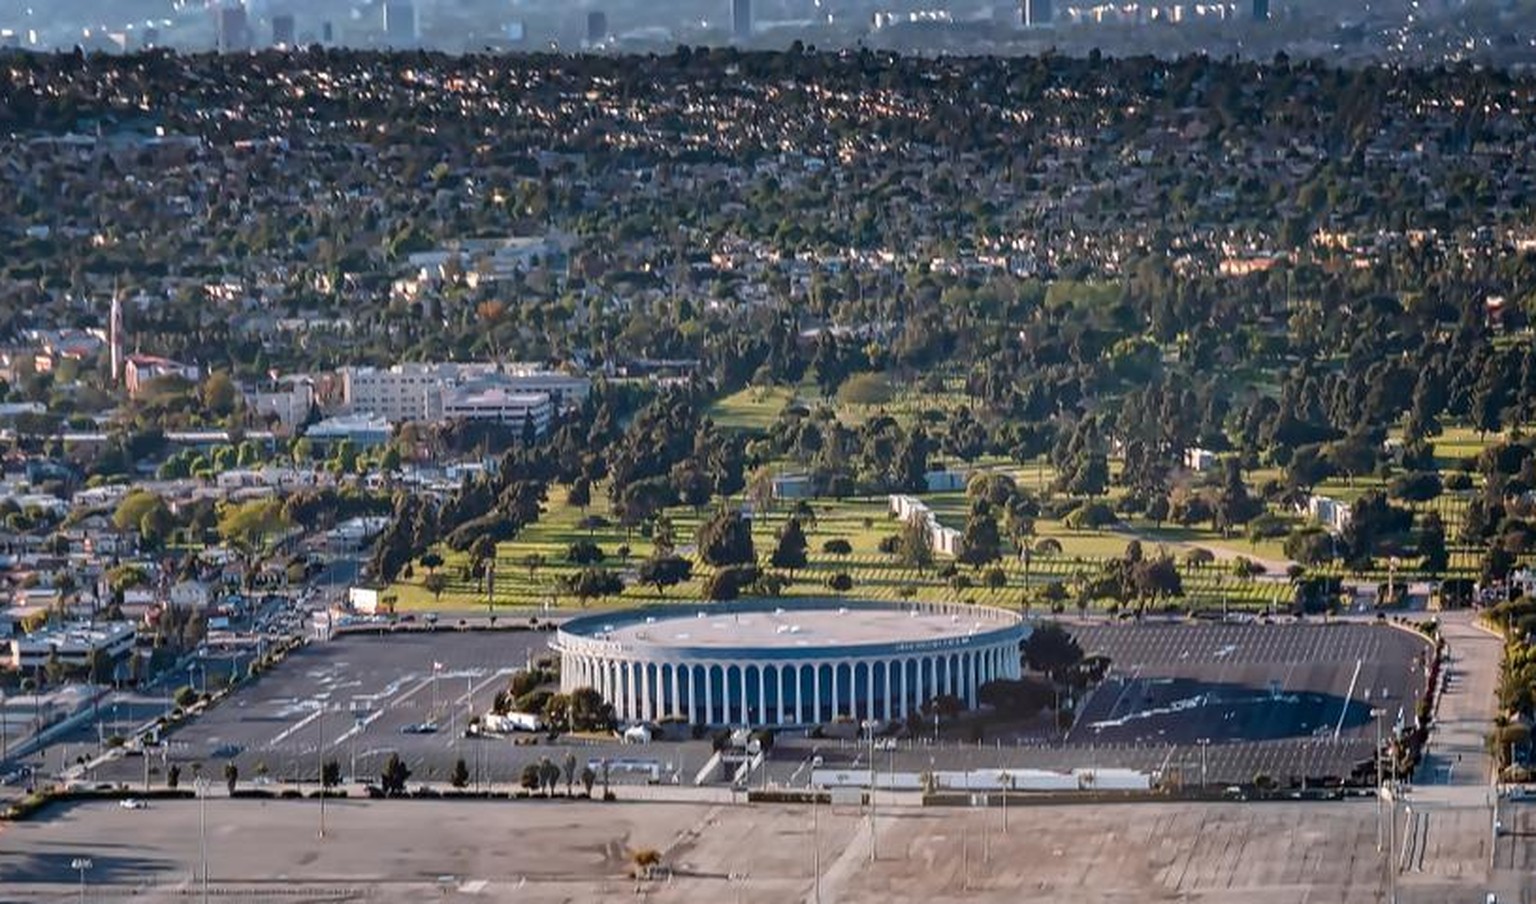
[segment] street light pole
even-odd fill
[[[207,904],[209,896],[209,869],[207,847],[206,818],[206,802],[209,785],[209,780],[203,777],[198,777],[195,783],[199,799],[199,811],[200,846],[202,901]]]
[[[317,760],[319,768],[320,801],[318,837],[322,841],[325,837],[325,824],[327,789],[325,778],[325,745],[324,716],[327,704],[321,702],[318,719],[319,741],[317,748]]]
[[[821,890],[820,877],[821,873],[819,835],[819,804],[820,786],[812,786],[813,843],[814,904],[821,904]]]
[[[876,780],[875,749],[875,721],[867,720],[862,724],[868,734],[869,746],[869,774],[870,780],[869,803],[870,829],[870,859],[873,863],[878,860],[877,847],[876,796],[877,787]]]
[[[1377,808],[1377,843],[1378,851],[1382,850],[1383,838],[1383,801],[1382,797],[1383,779],[1382,748],[1382,717],[1386,714],[1384,710],[1378,708],[1373,711],[1376,724],[1376,743],[1374,755],[1376,776]]]
[[[79,884],[80,900],[81,904],[85,904],[86,898],[86,872],[93,867],[93,861],[89,858],[76,858],[71,861],[71,867],[79,871]]]

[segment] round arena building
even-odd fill
[[[952,695],[974,708],[978,689],[991,680],[1020,678],[1020,644],[1029,631],[1017,613],[976,605],[799,599],[680,605],[602,613],[566,621],[550,644],[561,654],[562,691],[594,687],[625,722],[682,719],[694,724],[768,726],[817,724],[841,717],[857,719],[905,719],[937,696]]]

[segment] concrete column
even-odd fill
[[[796,724],[804,724],[804,701],[805,691],[803,670],[802,663],[794,663],[795,717]]]
[[[632,720],[640,717],[639,682],[639,663],[630,662],[625,664],[627,673],[626,677],[628,709],[628,718]]]
[[[759,662],[758,669],[758,687],[759,691],[758,710],[760,722],[766,724],[772,721],[769,714],[766,692],[766,676],[767,666]]]
[[[874,720],[877,716],[875,693],[875,663],[866,663],[866,699],[865,710],[867,719]]]
[[[812,709],[814,722],[819,723],[822,721],[821,710],[821,702],[820,665],[818,664],[813,667],[813,696]]]
[[[834,662],[832,665],[831,678],[831,704],[830,717],[834,719],[840,714],[839,682],[839,676],[842,664]]]
[[[976,677],[980,668],[975,653],[969,653],[967,657],[968,666],[966,670],[970,708],[974,709],[977,704],[977,693],[980,687]]]
[[[684,712],[680,689],[681,685],[679,675],[679,665],[674,663],[670,666],[671,674],[671,687],[669,715],[680,715]]]
[[[712,725],[714,721],[713,698],[713,664],[706,664],[703,669],[705,679],[704,684],[705,714],[704,723]]]
[[[891,675],[891,664],[895,660],[886,660],[879,665],[885,680],[885,691],[880,696],[880,717],[889,722],[893,714],[891,700],[895,695],[895,675]]]
[[[907,720],[909,710],[908,683],[908,660],[897,660],[900,669],[899,680],[899,718]]]
[[[686,709],[688,721],[692,725],[697,723],[697,711],[696,702],[698,698],[698,685],[697,680],[698,666],[687,666],[689,678],[687,685]]]

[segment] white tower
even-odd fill
[[[122,360],[123,338],[121,300],[120,294],[115,290],[111,302],[109,327],[110,360],[112,381],[115,386],[122,378]]]

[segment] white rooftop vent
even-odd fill
[[[845,607],[839,607],[838,614],[842,615],[846,615],[848,613],[848,609]]]
[[[775,614],[780,615],[784,614],[785,610],[781,607],[777,607],[775,610]]]
[[[646,624],[654,624],[656,620],[654,616],[647,616],[646,620]]]
[[[785,625],[779,625],[776,629],[776,634],[784,634],[789,630],[789,626]]]
[[[696,613],[696,619],[705,619],[705,613],[701,611]]]
[[[797,634],[801,632],[801,628],[798,624],[789,626],[789,633],[793,634]]]

